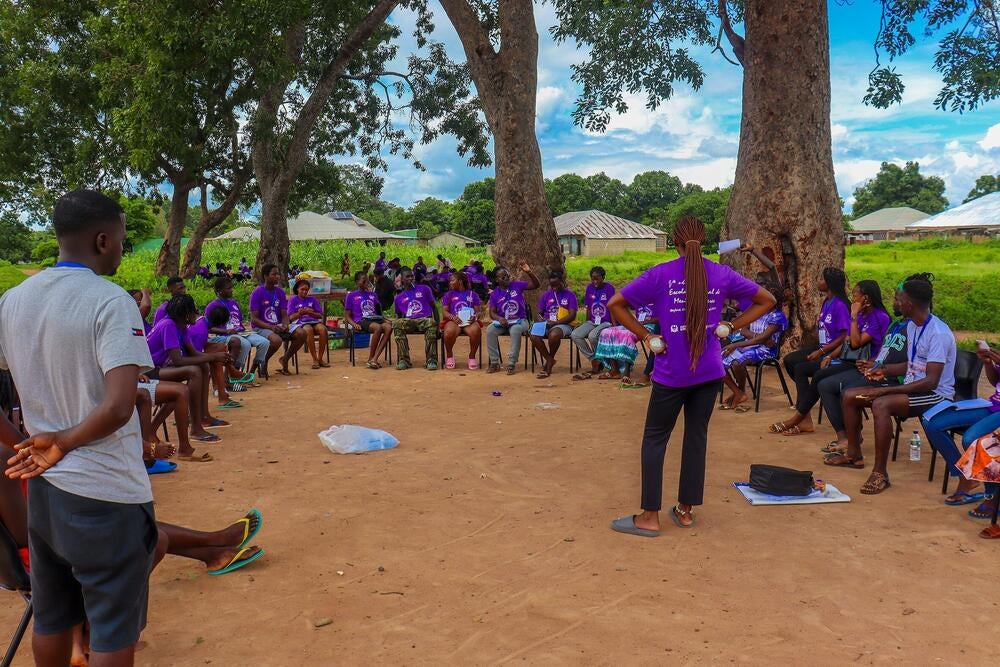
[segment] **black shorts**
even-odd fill
[[[935,393],[931,392],[915,394],[907,396],[909,404],[908,413],[908,417],[920,417],[933,406],[938,404],[946,399]]]
[[[381,325],[386,320],[382,319],[363,318],[359,323],[361,328],[361,332],[366,333],[370,333],[370,328],[372,324]]]
[[[149,578],[158,535],[152,503],[124,504],[101,501],[65,492],[40,477],[29,480],[28,520],[31,582],[36,634],[45,635],[63,633],[86,620],[90,623],[90,644],[92,651],[113,652],[135,645],[146,622]]]

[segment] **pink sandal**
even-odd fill
[[[445,364],[446,369],[452,370],[456,368],[456,363],[455,358],[451,357],[448,357]]]
[[[468,361],[468,369],[471,370],[477,370],[479,367],[477,359],[471,357]]]

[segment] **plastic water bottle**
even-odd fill
[[[921,459],[921,448],[922,442],[918,431],[914,430],[911,438],[909,442],[909,460],[912,462],[919,462]]]

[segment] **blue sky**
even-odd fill
[[[878,24],[878,6],[874,0],[830,1],[833,154],[838,188],[850,207],[854,188],[875,174],[883,160],[901,163],[917,159],[923,173],[943,177],[947,186],[946,195],[953,206],[960,203],[981,173],[1000,173],[1000,103],[996,101],[964,115],[936,110],[932,103],[940,88],[940,77],[932,68],[936,39],[921,39],[908,55],[895,63],[907,87],[902,104],[883,111],[864,106],[862,100],[874,59],[872,44]],[[707,74],[701,90],[679,87],[674,98],[653,112],[645,110],[643,97],[635,98],[627,113],[614,118],[607,132],[598,136],[573,125],[571,114],[576,94],[569,67],[583,56],[572,44],[556,45],[547,32],[554,20],[551,6],[539,5],[536,11],[540,40],[537,129],[547,179],[570,171],[587,176],[602,171],[627,183],[638,172],[662,168],[687,181],[710,187],[729,185],[733,181],[739,136],[742,70],[703,48],[699,57]],[[457,155],[453,139],[444,138],[416,150],[427,171],[419,172],[403,160],[390,157],[382,198],[406,207],[425,196],[454,199],[467,183],[493,174],[493,169],[472,169]],[[445,43],[454,60],[465,59],[457,38],[442,11],[437,10],[435,38]],[[392,17],[409,35],[413,17],[400,11]]]

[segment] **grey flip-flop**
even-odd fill
[[[617,518],[611,522],[611,527],[613,531],[629,534],[645,537],[654,538],[660,535],[659,531],[654,531],[638,528],[634,522],[634,515],[627,515]]]

